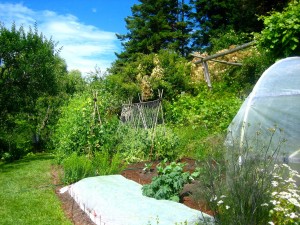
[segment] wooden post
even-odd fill
[[[202,62],[204,73],[205,79],[210,90],[212,89],[212,84],[211,84],[209,72],[207,62],[205,61]]]

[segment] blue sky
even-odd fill
[[[48,38],[52,37],[54,41],[59,42],[58,47],[63,46],[60,56],[66,60],[68,66],[68,70],[78,69],[84,74],[95,70],[96,65],[103,72],[107,69],[116,58],[114,52],[122,52],[120,41],[115,37],[115,33],[124,34],[127,32],[124,19],[131,14],[131,7],[135,4],[139,4],[139,0],[45,0],[24,0],[20,1],[14,0],[0,0],[0,22],[10,29],[12,22],[15,22],[18,27],[22,25],[27,28],[37,22],[39,31],[43,33]]]

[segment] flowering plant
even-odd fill
[[[300,178],[300,176],[297,171],[293,170],[286,164],[276,165],[273,172],[272,188],[271,193],[272,199],[269,201],[272,207],[269,214],[271,220],[268,224],[278,224],[287,225],[291,224],[295,225],[296,224],[300,224],[300,191],[299,187],[297,187],[295,178]],[[267,207],[268,202],[262,205]]]

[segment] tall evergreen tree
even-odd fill
[[[140,0],[140,4],[136,4],[131,8],[132,12],[132,16],[127,17],[125,20],[128,33],[124,35],[116,35],[122,42],[124,49],[123,53],[116,55],[121,59],[129,58],[136,53],[141,53],[148,54],[153,52],[157,52],[161,49],[170,48],[181,52],[182,55],[187,54],[188,50],[189,34],[190,30],[186,18],[189,11],[189,6],[182,0]]]
[[[220,36],[229,30],[233,30],[237,33],[246,32],[244,33],[258,32],[263,29],[263,22],[258,20],[258,16],[265,15],[272,10],[282,10],[288,1],[289,0],[276,0],[272,1],[264,0],[191,0],[190,3],[193,9],[192,16],[196,32],[193,35],[193,47],[197,49],[205,48],[210,45],[210,40],[211,38]]]

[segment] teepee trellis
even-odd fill
[[[97,94],[98,95],[97,91],[93,91],[94,108],[93,115],[93,121],[95,121],[95,117],[97,116],[98,117],[97,119],[99,124],[101,125],[102,123],[100,115],[99,108],[97,102],[98,98]]]

